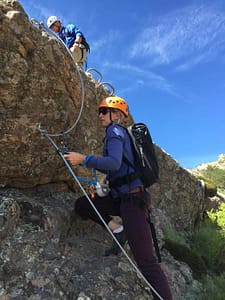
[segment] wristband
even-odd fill
[[[78,165],[82,166],[86,166],[87,162],[94,156],[92,155],[87,155],[83,162]]]

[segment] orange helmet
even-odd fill
[[[125,100],[119,97],[115,96],[111,96],[106,98],[101,101],[98,108],[100,108],[99,109],[103,107],[117,109],[124,113],[125,116],[128,117],[128,106]]]

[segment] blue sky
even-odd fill
[[[150,129],[154,142],[167,152],[185,168],[193,168],[200,164],[219,159],[218,155],[225,152],[225,57],[225,0],[192,1],[182,0],[140,0],[134,3],[127,0],[114,0],[56,1],[42,0],[36,1],[22,0],[21,3],[29,17],[45,22],[50,15],[56,15],[61,19],[63,24],[73,23],[81,29],[90,45],[91,49],[88,59],[88,68],[95,68],[101,72],[104,82],[108,82],[114,86],[115,94],[126,99],[129,104],[130,111],[136,122],[145,122]]]

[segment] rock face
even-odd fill
[[[98,101],[107,95],[107,90],[100,86],[97,81],[84,72],[77,69],[64,45],[45,31],[32,25],[19,3],[15,1],[5,1],[1,7],[0,58],[1,76],[0,89],[2,94],[0,105],[1,116],[0,123],[1,130],[0,135],[0,150],[1,154],[0,185],[6,187],[30,188],[38,185],[69,180],[70,177],[62,161],[56,154],[55,150],[47,139],[41,135],[37,128],[38,124],[52,136],[54,140],[58,145],[62,136],[57,136],[63,132],[68,132],[67,136],[69,147],[85,153],[95,152],[96,146],[101,145],[103,135],[98,123],[96,113]],[[160,165],[160,184],[155,185],[152,190],[153,198],[156,207],[163,208],[179,228],[191,229],[202,207],[203,196],[202,189],[199,183],[193,176],[183,169],[168,155],[158,147],[157,151]],[[76,169],[77,174],[83,170]],[[81,111],[81,118],[77,121]]]
[[[67,173],[62,170],[62,162],[56,156],[54,150],[47,140],[41,136],[37,129],[37,125],[46,130],[51,134],[59,134],[68,130],[73,126],[82,110],[82,116],[78,124],[68,135],[70,148],[79,150],[83,149],[89,153],[96,144],[96,138],[98,129],[96,111],[98,100],[106,95],[104,88],[97,89],[97,84],[93,83],[84,73],[79,71],[62,43],[42,30],[33,26],[20,5],[17,1],[5,1],[1,6],[0,60],[1,76],[0,88],[1,92],[0,110],[1,114],[0,125],[1,129],[0,140],[1,163],[0,180],[0,185],[26,188],[50,182],[55,182],[68,179]],[[84,99],[85,103],[82,109]]]
[[[179,166],[179,164],[160,148],[156,146],[157,156],[159,161],[160,171],[160,182],[152,186],[151,190],[153,201],[153,206],[156,208],[161,208],[171,220],[177,230],[183,230],[187,232],[192,231],[195,224],[202,218],[202,214],[206,209],[204,189],[200,180],[197,180],[193,174],[187,170]]]
[[[76,197],[74,193],[80,191],[77,185],[73,185],[73,192],[68,192],[68,185],[71,186],[71,177],[64,164],[47,138],[39,133],[37,127],[47,131],[58,145],[63,137],[62,132],[66,133],[69,149],[79,151],[98,154],[104,133],[97,123],[97,103],[103,98],[111,93],[89,74],[77,69],[65,46],[42,28],[35,27],[29,20],[21,5],[17,1],[9,0],[0,2],[0,64],[1,72],[0,89],[1,93],[0,110],[0,187],[0,231],[1,245],[0,274],[0,295],[5,295],[6,299],[78,299],[86,299],[85,294],[92,299],[149,299],[149,295],[143,287],[124,256],[105,258],[101,255],[110,242],[109,236],[100,228],[89,222],[83,222],[75,215],[71,216],[71,211]],[[175,229],[190,234],[205,209],[204,189],[199,181],[158,146],[156,147],[160,168],[160,181],[150,188],[152,197],[153,217],[157,226],[158,237],[162,246],[164,228]],[[168,276],[173,291],[174,299],[181,299],[191,285],[195,285],[190,270],[186,265],[177,262],[163,249],[163,267]],[[75,171],[79,175],[91,175],[84,169],[78,167]]]
[[[104,251],[111,246],[111,239],[108,233],[99,226],[95,225],[89,221],[84,221],[71,212],[77,195],[71,192],[57,192],[54,186],[55,193],[49,187],[47,192],[30,190],[0,189],[1,202],[0,207],[1,214],[0,245],[1,252],[0,267],[0,295],[5,298],[0,299],[28,299],[47,300],[74,299],[78,300],[91,299],[115,299],[124,300],[137,299],[146,300],[152,298],[146,286],[138,276],[124,255],[104,257]],[[194,283],[189,267],[174,260],[166,250],[161,250],[162,260],[161,266],[167,274],[173,292],[174,300],[180,300]],[[129,257],[132,257],[128,245],[125,249]]]

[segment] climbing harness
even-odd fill
[[[65,159],[64,154],[68,152],[65,136],[72,130],[73,130],[79,121],[83,110],[84,102],[84,84],[80,72],[74,59],[71,52],[57,34],[48,28],[45,27],[43,22],[39,22],[33,18],[30,22],[34,25],[39,27],[39,29],[43,29],[49,34],[59,41],[66,49],[68,53],[72,59],[75,67],[78,72],[81,84],[82,96],[81,107],[77,118],[74,123],[69,129],[64,132],[53,134],[48,133],[47,130],[41,129],[40,125],[37,126],[37,129],[41,135],[47,138],[54,147],[61,158],[64,162],[67,167],[69,172],[89,202],[92,207],[107,230],[120,249],[136,272],[139,277],[142,278],[145,283],[157,296],[160,300],[164,300],[147,280],[120,244],[112,232],[91,200],[91,199],[82,185],[81,181],[89,183],[90,186],[95,186],[95,190],[99,196],[104,196],[109,191],[107,185],[99,185],[95,169],[93,174],[94,180],[89,180],[79,177],[75,174],[69,161]],[[100,77],[99,86],[109,86],[112,90],[110,96],[114,94],[114,90],[113,86],[109,83],[105,82],[101,82],[102,76],[100,72],[93,68],[86,71],[88,72],[93,71],[99,74]],[[58,137],[63,136],[60,143],[60,147],[55,143],[52,137]]]
[[[84,183],[89,184],[90,189],[91,193],[91,195],[94,195],[95,189],[97,192],[97,188],[96,187],[100,185],[98,181],[97,174],[95,169],[93,169],[93,179],[88,179],[78,176],[77,175],[78,180]],[[67,145],[67,141],[65,133],[63,133],[63,135],[60,140],[60,145],[58,149],[57,150],[56,148],[57,152],[61,152],[64,156],[64,154],[68,154],[69,152]],[[38,130],[42,133],[44,131],[42,131],[39,126]],[[72,169],[72,166],[68,160],[67,161]]]

